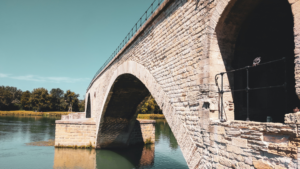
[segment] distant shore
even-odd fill
[[[66,115],[72,113],[76,113],[74,112],[55,112],[57,111],[49,112],[39,112],[29,111],[19,110],[16,110],[12,111],[0,111],[0,115],[6,115],[23,116],[57,116]],[[162,114],[138,114],[138,119],[165,119],[164,115]]]
[[[141,119],[165,119],[164,115],[162,114],[138,114],[138,117],[136,118]]]
[[[57,111],[50,112],[52,111],[48,112],[41,112],[29,111],[19,110],[15,110],[13,111],[0,111],[0,115],[7,115],[24,116],[57,116],[66,115],[71,113],[73,112],[55,112]]]

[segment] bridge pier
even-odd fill
[[[96,135],[97,128],[96,123],[94,119],[86,118],[82,114],[86,113],[73,113],[68,115],[63,115],[61,120],[56,120],[55,146],[56,147],[82,148],[125,148],[131,145],[140,144],[150,144],[155,142],[155,120],[144,120],[140,119],[132,121],[134,123],[130,125],[127,123],[121,123],[120,121],[106,125],[106,130],[100,138],[100,142],[96,145]],[[105,142],[101,142],[101,137],[105,140]]]
[[[55,147],[61,147],[80,148],[95,148],[96,130],[96,122],[92,119],[86,119],[84,115],[83,117],[82,114],[86,115],[84,114],[86,113],[71,113],[73,114],[66,115],[62,115],[62,119],[60,120],[56,120],[55,142]]]

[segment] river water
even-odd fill
[[[188,168],[181,151],[173,134],[170,128],[165,120],[157,120],[156,127],[156,140],[154,145],[140,146],[136,146],[121,150],[101,150],[79,149],[58,148],[43,146],[29,146],[25,144],[27,143],[39,141],[44,141],[55,138],[55,118],[43,117],[27,117],[5,116],[0,116],[0,169],[46,169],[50,168],[61,169],[71,169],[69,168],[84,169],[136,169],[140,168],[145,169],[186,169]]]

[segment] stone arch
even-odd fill
[[[130,141],[131,132],[132,133],[137,122],[136,120],[137,116],[137,108],[140,103],[149,95],[149,91],[141,81],[132,74],[125,73],[117,77],[117,78],[113,84],[110,88],[109,94],[105,102],[106,102],[103,110],[98,133],[97,146],[101,148],[120,148],[127,147],[132,144]],[[140,137],[141,133],[139,128],[137,132]],[[136,141],[133,142],[136,144]]]
[[[90,94],[89,92],[88,96],[86,110],[86,118],[91,118],[91,103],[90,98]]]
[[[212,15],[212,20],[209,26],[213,28],[212,35],[212,39],[210,45],[210,75],[211,83],[214,83],[214,76],[218,73],[242,67],[249,66],[247,65],[237,64],[237,55],[246,55],[241,52],[243,42],[241,40],[246,32],[249,34],[249,31],[247,27],[251,27],[253,23],[258,23],[260,18],[256,16],[259,11],[263,16],[262,8],[266,9],[266,12],[271,12],[275,8],[282,8],[288,19],[287,24],[281,24],[284,25],[288,25],[288,31],[281,31],[289,35],[289,42],[292,42],[289,47],[288,52],[289,52],[288,65],[288,76],[292,76],[294,72],[297,74],[297,61],[298,57],[297,48],[299,48],[299,42],[300,38],[299,33],[300,28],[299,21],[299,17],[297,18],[299,11],[296,10],[297,5],[299,8],[299,1],[278,0],[276,1],[262,0],[244,1],[230,0],[224,0],[217,4],[216,9]],[[227,93],[224,100],[228,102],[234,101],[235,105],[234,109],[235,113],[235,119],[242,120],[247,119],[243,115],[237,114],[237,111],[243,111],[237,105],[244,104],[241,95],[239,99],[233,98],[243,94],[237,94]],[[289,106],[287,110],[292,111],[291,107],[296,106],[300,103],[296,96],[296,92],[299,98],[299,94],[297,86],[297,75],[292,77],[289,83],[294,85],[287,87],[293,91],[288,94],[294,104]],[[240,89],[241,85],[237,85],[238,83],[235,77],[242,77],[242,75],[237,76],[237,75],[230,74],[225,77],[225,89]],[[284,118],[284,113],[288,112],[283,112],[275,121],[283,122]],[[248,60],[247,64],[252,62],[254,56],[250,59],[246,57],[241,59]],[[263,56],[264,61],[270,61],[270,56]],[[280,18],[266,18],[267,20],[278,19]],[[255,121],[264,121],[261,119],[257,119],[256,117]],[[256,97],[258,97],[258,93],[254,93]],[[258,71],[256,75],[260,76]],[[295,60],[296,65],[293,65]],[[262,86],[254,86],[257,87],[264,87]],[[253,100],[251,105],[254,105]],[[252,19],[256,17],[257,20]],[[273,58],[274,60],[280,58]],[[241,103],[237,104],[239,100]],[[274,28],[280,30],[280,29],[281,28]],[[265,8],[269,6],[269,9]],[[274,104],[278,106],[278,103]],[[249,41],[249,36],[247,37]]]
[[[185,126],[183,125],[179,114],[175,113],[175,109],[172,105],[171,100],[166,94],[162,88],[155,79],[149,71],[142,65],[133,61],[127,61],[118,66],[118,68],[113,72],[108,85],[108,89],[105,94],[104,98],[108,99],[102,103],[100,110],[100,115],[96,118],[97,128],[96,145],[98,145],[98,138],[101,130],[99,130],[101,122],[104,120],[104,112],[109,100],[111,90],[117,79],[123,75],[129,75],[133,76],[141,82],[148,90],[154,98],[162,110],[165,117],[181,149],[186,161],[192,160],[194,154],[189,152],[197,148],[192,139]],[[100,148],[99,146],[96,148]]]

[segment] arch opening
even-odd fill
[[[251,66],[249,70],[249,89],[254,88],[281,85],[285,83],[285,71],[284,62],[278,62],[262,66],[252,66],[253,61],[256,57],[261,57],[261,63],[265,63],[271,61],[280,59],[286,57],[286,70],[287,92],[283,88],[279,88],[259,90],[254,90],[249,92],[249,117],[251,121],[259,121],[264,122],[267,120],[267,116],[271,116],[274,122],[284,122],[284,113],[292,112],[293,109],[300,106],[295,87],[294,62],[294,51],[295,47],[293,30],[294,26],[293,16],[290,5],[287,0],[264,0],[240,1],[232,0],[224,11],[216,28],[216,32],[218,43],[225,67],[226,71],[242,68],[247,66]],[[247,97],[246,92],[232,92],[234,107],[235,120],[246,120],[247,116]],[[247,85],[246,71],[239,71],[237,72],[228,74],[228,87],[232,90],[245,89]],[[287,106],[285,103],[285,98],[287,98]]]
[[[128,147],[130,144],[134,144],[131,142],[136,140],[130,140],[130,134],[133,132],[138,135],[140,135],[141,130],[136,129],[139,125],[139,121],[136,120],[137,116],[137,108],[140,103],[150,94],[148,90],[142,82],[134,76],[130,74],[123,74],[117,78],[111,88],[105,104],[103,110],[100,124],[97,137],[97,148],[123,148]]]
[[[171,126],[167,123],[166,119],[154,120],[137,119],[139,113],[149,114],[148,113],[158,114],[162,113],[162,111],[156,103],[155,99],[150,93],[151,88],[147,85],[147,88],[142,81],[144,79],[137,76],[126,73],[121,73],[111,80],[111,86],[104,102],[97,136],[96,149],[109,149],[109,151],[120,152],[128,152],[132,156],[134,160],[138,160],[138,167],[142,166],[146,166],[148,167],[154,165],[155,160],[158,165],[169,167],[170,164],[160,160],[164,158],[169,151],[172,150],[172,155],[176,154],[176,159],[173,159],[175,164],[172,168],[188,168],[182,152],[172,131]],[[148,107],[147,112],[141,110],[145,108],[146,104],[153,105]],[[162,149],[156,149],[156,147],[161,147],[162,145],[166,148]],[[156,143],[154,144],[148,144],[149,135],[151,143]],[[154,151],[160,155],[155,155]],[[151,123],[152,120],[156,123]]]
[[[86,118],[91,118],[91,105],[90,98],[90,94],[88,94],[87,106],[86,111]]]

